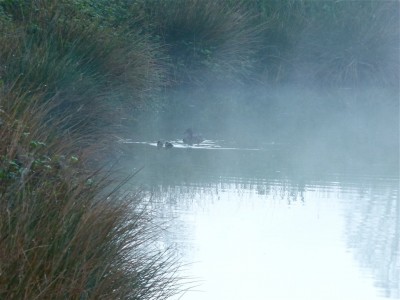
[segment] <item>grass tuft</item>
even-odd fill
[[[241,81],[249,77],[254,67],[254,55],[260,47],[259,35],[261,26],[255,22],[257,13],[246,9],[241,3],[234,4],[230,1],[192,0],[179,0],[175,1],[142,1],[143,9],[153,32],[165,47],[170,58],[171,68],[170,74],[171,79],[179,83],[195,83],[200,84],[209,83],[214,80]]]
[[[43,121],[48,109],[32,101],[21,114],[16,105],[1,109],[0,114],[0,199],[0,298],[5,299],[166,299],[178,291],[176,272],[177,264],[168,250],[155,246],[161,229],[153,223],[151,214],[143,206],[143,196],[138,193],[121,195],[118,189],[107,195],[104,191],[113,185],[110,174],[99,171],[90,171],[85,165],[85,153],[79,152],[74,139],[55,139],[51,137],[51,131]],[[2,106],[9,98],[0,98]],[[23,100],[13,97],[14,103]]]

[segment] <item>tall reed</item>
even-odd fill
[[[214,81],[241,81],[249,77],[254,67],[254,55],[260,46],[259,39],[260,25],[255,22],[256,13],[246,9],[239,3],[234,4],[230,1],[195,0],[152,1],[138,1],[141,5],[146,24],[149,24],[150,29],[158,38],[164,46],[170,59],[170,79],[180,83],[186,83],[209,84]]]
[[[267,81],[286,82],[297,82],[327,86],[345,86],[380,85],[397,87],[399,79],[400,58],[399,60],[400,25],[398,16],[400,12],[400,5],[398,1],[328,1],[288,0],[284,1],[267,0],[256,2],[251,9],[261,10],[262,18],[269,20],[263,39],[264,50],[258,53],[261,69]]]
[[[54,138],[46,118],[48,105],[33,97],[22,112],[17,104],[26,100],[18,96],[2,92],[0,96],[0,199],[0,298],[5,299],[166,299],[178,291],[178,282],[175,274],[177,265],[168,250],[155,246],[160,229],[152,220],[151,214],[144,208],[144,198],[140,193],[122,194],[117,189],[107,192],[114,185],[108,172],[90,170],[85,165],[85,157],[92,155],[75,142],[75,136]]]
[[[110,144],[111,134],[122,128],[121,119],[146,105],[162,84],[162,72],[154,58],[154,47],[145,37],[134,31],[126,37],[110,28],[99,26],[97,21],[80,10],[77,1],[0,1],[0,279],[0,299],[165,299],[178,290],[175,272],[177,265],[167,250],[157,246],[157,236],[161,231],[143,205],[147,198],[138,193],[125,194],[115,187],[114,175],[99,168],[99,157]]]
[[[21,91],[42,92],[44,101],[50,98],[58,100],[58,106],[51,112],[51,116],[68,116],[68,121],[62,129],[80,125],[80,130],[91,132],[95,130],[100,132],[117,130],[120,123],[136,110],[141,110],[152,105],[150,101],[163,85],[163,72],[155,57],[156,47],[144,36],[133,30],[128,35],[105,26],[100,26],[99,22],[86,14],[72,1],[41,1],[32,2],[10,1],[1,3],[4,12],[11,21],[0,22],[0,47],[0,76],[5,87],[16,92]]]

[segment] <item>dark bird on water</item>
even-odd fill
[[[173,148],[173,144],[169,142],[165,142],[165,149],[168,149]]]
[[[203,137],[199,134],[194,134],[191,128],[188,128],[184,133],[185,135],[183,139],[183,143],[188,144],[188,145],[199,144],[204,141]]]
[[[163,147],[163,143],[161,141],[157,141],[157,148],[160,149]]]

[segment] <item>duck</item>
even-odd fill
[[[163,143],[161,141],[157,141],[157,149],[159,149],[163,148]]]
[[[169,142],[165,142],[165,149],[168,149],[173,148],[173,144]]]
[[[190,145],[197,144],[199,144],[204,141],[203,137],[199,134],[193,134],[193,132],[191,128],[188,128],[184,133],[185,135],[183,139],[183,143]]]

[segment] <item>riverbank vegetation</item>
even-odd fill
[[[119,187],[132,178],[122,178],[118,181],[108,172],[92,166],[96,155],[103,145],[87,146],[86,136],[73,130],[70,134],[59,135],[57,118],[49,119],[49,115],[53,107],[51,101],[42,103],[43,99],[3,93],[0,97],[2,107],[0,114],[0,298],[6,299],[166,299],[179,291],[175,272],[179,265],[174,261],[173,254],[159,244],[160,227],[152,218],[151,212],[146,209],[146,198],[138,192],[121,193]],[[90,140],[95,140],[96,136],[91,136]]]
[[[157,112],[169,105],[185,114],[185,107],[192,104],[182,97],[168,98],[170,91],[200,87],[259,85],[268,86],[292,83],[325,87],[360,87],[367,85],[398,89],[399,75],[398,1],[286,1],[140,0],[131,1],[55,0],[26,1],[22,0],[0,0],[0,297],[10,299],[60,298],[83,299],[164,299],[176,291],[178,286],[170,256],[149,246],[155,239],[156,228],[145,211],[139,209],[144,198],[139,195],[119,195],[119,189],[110,195],[103,193],[114,185],[111,174],[101,168],[103,159],[113,153],[114,136],[127,134],[143,112]],[[208,100],[220,106],[219,98]]]

